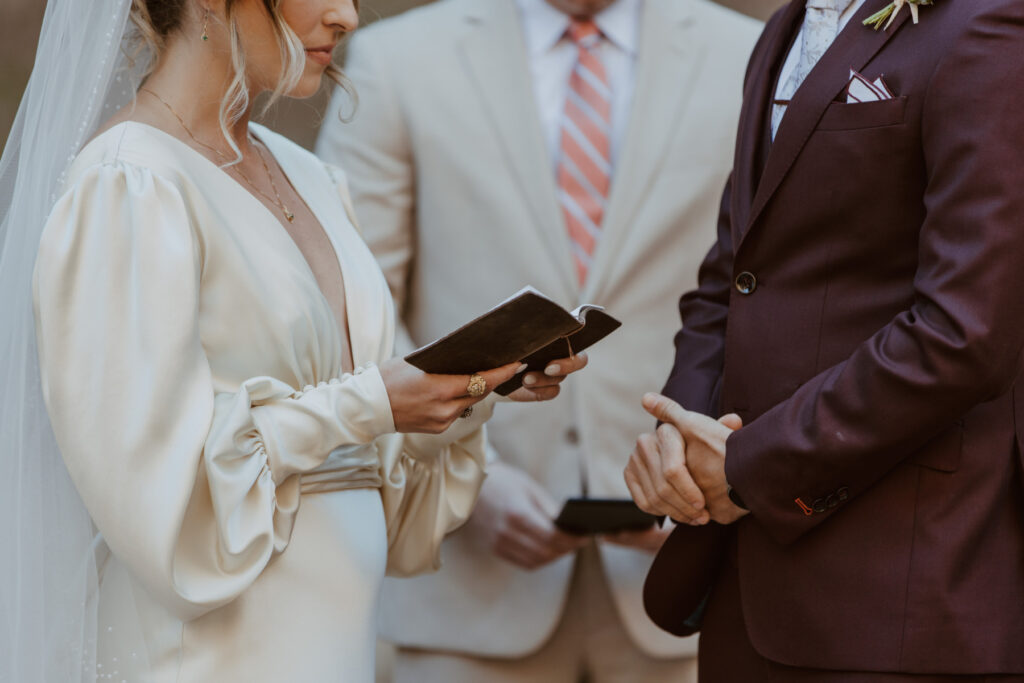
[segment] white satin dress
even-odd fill
[[[353,224],[343,175],[284,138],[253,126],[328,234],[343,272],[354,374],[343,374],[341,330],[306,261],[276,216],[212,162],[170,135],[140,123],[121,123],[95,138],[77,156],[45,229],[36,266],[35,301],[44,396],[66,465],[109,551],[102,559],[98,680],[153,682],[367,682],[373,680],[377,599],[383,575],[416,573],[438,567],[440,539],[468,516],[484,476],[483,422],[493,410],[487,401],[441,436],[396,435],[388,397],[377,366],[392,353],[395,312],[385,280]]]

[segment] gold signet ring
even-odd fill
[[[472,397],[480,397],[486,392],[487,388],[486,380],[480,374],[472,374],[467,387],[467,394]]]

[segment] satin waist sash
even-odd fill
[[[342,447],[331,452],[323,464],[316,469],[302,475],[300,489],[302,494],[324,493],[343,490],[369,488],[380,488],[383,482],[380,472],[380,463],[377,448],[374,442],[366,445]]]

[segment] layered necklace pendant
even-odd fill
[[[269,202],[276,205],[290,224],[294,221],[295,216],[284,203],[275,181],[273,174],[260,149],[259,143],[250,133],[248,137],[258,158],[265,172],[274,196],[272,197],[265,192],[244,172],[237,166],[233,167],[234,171],[257,193],[263,197]],[[144,87],[139,89],[140,92],[147,92],[163,104],[178,121],[185,132],[194,143],[212,152],[218,157],[226,161],[230,158],[218,149],[199,140],[186,124],[183,117],[165,100],[155,92]]]

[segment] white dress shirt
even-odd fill
[[[775,94],[775,99],[782,99],[781,94],[782,90],[793,72],[796,69],[800,59],[801,46],[803,39],[804,26],[802,24],[780,73]],[[846,9],[840,17],[839,31],[841,32],[864,3],[865,0],[854,0],[850,6]],[[773,130],[773,138],[776,131]]]
[[[577,60],[578,48],[565,36],[571,18],[544,0],[517,0],[521,12],[535,99],[553,167],[557,169],[561,144],[561,124],[571,74]],[[612,165],[616,162],[628,121],[634,86],[634,73],[643,0],[618,0],[593,18],[604,36],[598,49],[598,54],[606,69],[612,94],[611,144]]]

